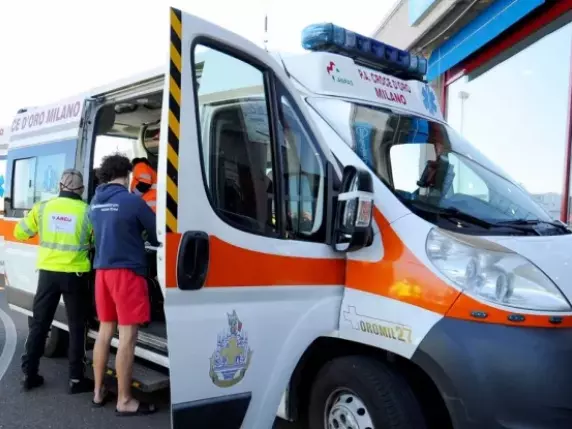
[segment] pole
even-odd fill
[[[463,136],[464,128],[464,124],[465,102],[469,97],[469,93],[465,91],[459,91],[458,95],[461,100],[461,111],[460,128],[460,132]]]
[[[459,91],[458,95],[461,100],[461,107],[460,112],[461,116],[460,123],[460,133],[464,138],[464,126],[465,106],[465,102],[469,97],[469,93],[465,91]],[[461,171],[460,164],[457,166],[458,170],[456,176],[458,180],[458,187],[462,186],[461,185]]]

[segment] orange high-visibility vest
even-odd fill
[[[133,169],[133,175],[130,187],[130,192],[140,195],[150,208],[155,212],[156,208],[157,190],[156,191],[157,175],[153,168],[145,162],[137,162]],[[136,187],[138,183],[144,183],[152,186],[146,193],[141,193]]]

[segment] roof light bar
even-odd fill
[[[308,25],[302,32],[302,45],[304,49],[315,51],[325,51],[340,54],[366,63],[371,66],[382,70],[397,77],[408,79],[424,80],[427,69],[427,61],[424,57],[413,55],[408,52],[380,42],[376,40],[345,29],[330,23]]]

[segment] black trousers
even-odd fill
[[[38,286],[33,305],[33,319],[30,326],[28,338],[25,346],[26,350],[22,358],[22,369],[24,374],[33,375],[38,373],[40,359],[44,352],[45,342],[62,294],[65,305],[69,329],[69,351],[70,379],[83,379],[85,368],[85,348],[87,319],[90,302],[88,287],[89,273],[68,273],[40,270],[39,275]]]

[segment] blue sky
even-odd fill
[[[160,66],[165,62],[168,48],[168,6],[175,6],[225,27],[259,44],[264,40],[264,13],[269,15],[269,47],[278,50],[292,52],[300,51],[300,33],[307,24],[330,21],[367,35],[372,34],[397,0],[363,0],[353,4],[343,0],[291,0],[287,2],[278,0],[216,0],[212,1],[154,0],[149,2],[130,0],[100,0],[96,2],[85,0],[24,0],[16,1],[6,0],[0,2],[0,50],[2,70],[0,82],[0,124],[9,124],[16,110],[21,107],[46,104],[87,89],[108,83],[123,77]]]

